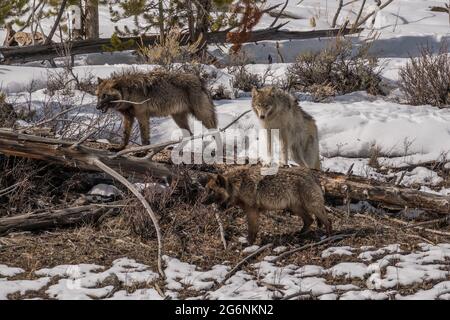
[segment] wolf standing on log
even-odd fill
[[[318,131],[313,117],[301,109],[294,97],[280,89],[273,87],[268,87],[260,89],[253,88],[252,93],[252,107],[260,121],[263,128],[267,129],[267,146],[270,159],[272,161],[272,142],[270,129],[279,129],[281,138],[281,163],[287,166],[288,156],[288,152],[290,151],[292,159],[300,165],[306,166],[310,168],[320,170],[319,142],[318,137]]]
[[[310,170],[303,166],[291,168],[280,168],[275,175],[262,175],[260,167],[254,166],[252,167],[239,167],[231,170],[222,175],[211,175],[206,184],[206,195],[202,204],[210,204],[215,203],[224,208],[234,205],[241,207],[246,213],[248,224],[248,240],[250,244],[255,242],[258,231],[258,218],[261,212],[268,210],[288,210],[301,217],[303,221],[302,234],[307,233],[313,221],[313,215],[317,218],[317,224],[320,226],[324,225],[328,235],[332,230],[332,226],[325,212],[324,199],[320,186],[316,183]]]
[[[178,126],[192,135],[188,122],[188,115],[192,115],[201,122],[208,129],[217,128],[217,119],[214,105],[205,87],[199,78],[194,74],[161,70],[146,72],[132,70],[117,74],[113,74],[111,78],[104,80],[99,78],[97,92],[98,99],[97,108],[103,112],[111,108],[121,113],[124,119],[124,130],[123,143],[116,151],[122,150],[128,145],[133,124],[136,117],[138,121],[141,135],[141,141],[143,145],[150,145],[150,132],[149,121],[150,117],[161,117],[170,115]],[[118,100],[123,101],[117,104]]]

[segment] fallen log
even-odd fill
[[[93,163],[92,159],[98,159],[110,167],[119,172],[124,172],[128,175],[136,175],[141,177],[152,176],[169,180],[172,175],[170,166],[160,163],[137,158],[125,157],[111,158],[115,154],[106,150],[95,149],[80,145],[75,148],[72,147],[76,142],[37,136],[19,133],[6,129],[0,129],[0,153],[11,156],[15,156],[47,161],[73,167],[95,171],[99,171],[98,167]]]
[[[327,197],[332,197],[342,199],[357,201],[367,201],[378,204],[381,207],[387,209],[420,209],[441,214],[450,214],[450,197],[420,191],[413,189],[396,186],[390,184],[355,176],[349,176],[341,174],[333,173],[314,172],[322,187]]]
[[[59,57],[63,49],[61,44],[50,44],[46,45],[39,45],[19,47],[0,47],[0,63],[5,64],[26,63],[26,62],[47,60]],[[254,42],[266,40],[295,40],[325,37],[332,37],[341,34],[343,35],[362,32],[362,29],[350,30],[352,29],[337,29],[304,31],[287,31],[281,30],[277,27],[254,31],[246,42]],[[111,42],[111,38],[74,41],[71,44],[71,55],[105,52],[105,47],[110,46]],[[133,45],[122,50],[133,50],[138,49],[139,45],[153,45],[159,40],[159,35],[148,35],[150,36],[128,37],[124,37],[120,38],[123,43],[133,40]],[[228,31],[209,32],[205,37],[207,43],[228,43],[227,37]],[[188,41],[189,37],[186,35],[180,37],[185,45]]]
[[[69,208],[38,213],[31,213],[4,218],[0,218],[0,237],[11,232],[43,230],[78,225],[86,223],[93,223],[97,221],[106,214],[117,213],[114,202],[105,206],[94,204]]]
[[[82,145],[72,149],[74,142],[17,133],[6,129],[0,129],[0,153],[11,156],[17,156],[53,162],[72,167],[76,167],[96,171],[100,171],[98,167],[94,164],[93,159],[98,159],[124,176],[139,178],[145,178],[149,176],[170,180],[175,172],[174,166],[140,158],[120,156],[105,150],[100,150],[86,147]],[[419,209],[440,214],[450,214],[450,197],[432,194],[360,177],[335,173],[313,171],[320,183],[327,197],[355,201],[368,201],[380,207],[388,209]],[[201,172],[196,172],[199,177],[207,173]]]

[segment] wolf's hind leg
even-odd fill
[[[191,104],[190,109],[195,118],[201,122],[208,129],[217,129],[217,118],[214,105],[212,101],[205,92],[195,99],[191,99]]]
[[[187,135],[192,135],[192,131],[190,129],[188,121],[188,117],[186,113],[181,113],[179,114],[174,114],[173,113],[172,118],[177,125],[180,129],[185,130],[183,133],[183,136],[186,136],[186,132],[189,134]]]
[[[303,221],[303,226],[301,230],[300,229],[300,234],[305,234],[309,232],[310,227],[314,220],[310,214],[300,206],[295,206],[295,207],[291,209],[292,213],[301,217]]]
[[[306,208],[308,212],[309,212],[317,218],[317,224],[319,228],[320,228],[324,227],[327,234],[330,235],[332,232],[332,224],[327,215],[324,208],[323,204],[321,205],[318,203],[314,203],[314,201],[306,203]]]

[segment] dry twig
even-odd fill
[[[165,142],[157,144],[137,147],[126,149],[119,152],[115,154],[112,158],[115,158],[126,154],[147,151],[157,149],[161,150],[166,147],[172,145],[180,143],[186,143],[189,141],[214,135],[223,132],[228,129],[228,128],[239,120],[245,115],[253,110],[248,110],[235,119],[224,128],[203,134],[187,137],[181,137],[178,139]]]
[[[162,267],[162,237],[161,232],[158,221],[154,213],[149,204],[142,194],[138,191],[136,187],[120,174],[111,168],[106,165],[98,159],[93,158],[92,161],[93,164],[106,173],[110,175],[116,179],[129,189],[138,199],[142,204],[146,210],[150,217],[152,221],[156,231],[158,246],[158,270],[161,276],[165,279],[165,274]]]
[[[269,243],[260,248],[252,253],[236,264],[236,265],[233,269],[229,271],[221,282],[221,284],[222,284],[237,272],[241,267],[243,265],[254,257],[258,255],[265,250],[272,247],[274,245],[271,243]]]
[[[351,233],[353,234],[342,234],[331,236],[317,242],[312,243],[287,251],[283,253],[271,260],[271,262],[276,262],[292,254],[303,250],[312,248],[320,245],[325,243],[338,241],[356,235],[356,233]]]

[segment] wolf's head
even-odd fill
[[[122,96],[121,92],[117,88],[116,82],[112,79],[104,80],[98,77],[98,86],[96,92],[98,100],[97,101],[97,109],[105,113],[108,109],[112,107],[114,108],[116,104],[112,103],[112,101],[121,100]]]
[[[260,89],[254,87],[252,90],[252,107],[255,113],[260,120],[267,121],[272,117],[277,106],[276,95],[276,87],[267,87]]]
[[[206,194],[202,202],[203,204],[208,205],[215,203],[219,205],[223,209],[227,208],[231,204],[232,194],[232,186],[226,177],[220,174],[215,175],[211,175],[208,179],[206,185]]]

